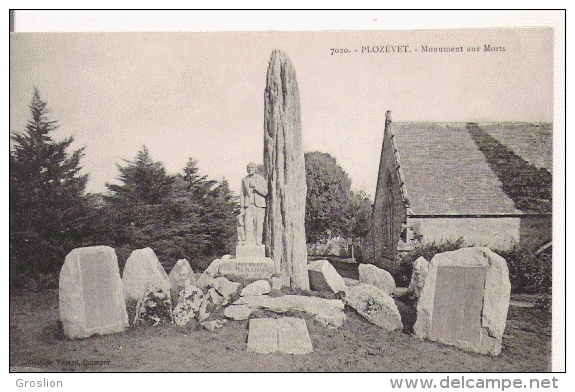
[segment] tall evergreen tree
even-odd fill
[[[120,173],[119,180],[122,184],[107,184],[112,194],[106,197],[105,214],[113,244],[117,247],[132,249],[150,247],[154,250],[163,264],[169,269],[179,258],[187,258],[195,268],[205,268],[214,257],[219,257],[228,252],[235,239],[235,215],[237,203],[230,191],[226,181],[220,183],[200,174],[196,161],[191,157],[182,172],[174,176],[167,175],[163,164],[152,159],[147,148],[144,147],[133,161],[126,161],[127,165],[118,167]]]
[[[120,197],[125,200],[133,203],[158,204],[169,194],[172,181],[172,177],[168,176],[165,168],[161,162],[154,162],[147,147],[144,145],[142,150],[138,152],[134,161],[123,160],[128,164],[125,166],[117,165],[120,175],[118,179],[123,183],[121,185],[113,184],[106,184],[109,190],[112,191],[115,197]]]
[[[87,206],[83,198],[88,176],[80,174],[80,160],[84,155],[84,147],[70,153],[67,151],[75,138],[69,137],[61,141],[54,141],[51,135],[58,127],[57,122],[50,119],[46,101],[42,101],[39,91],[35,88],[30,106],[31,117],[24,133],[11,133],[10,169],[10,255],[11,265],[16,273],[36,274],[42,272],[56,271],[62,264],[66,254],[82,242],[83,219]]]

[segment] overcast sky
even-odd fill
[[[386,109],[391,110],[393,121],[553,121],[553,44],[552,29],[523,29],[441,30],[329,32],[187,33],[17,33],[10,36],[10,131],[23,131],[29,116],[28,108],[35,85],[61,127],[54,135],[58,140],[73,134],[76,140],[74,147],[86,146],[85,156],[81,162],[85,172],[90,174],[87,192],[100,192],[119,175],[116,165],[124,159],[132,159],[145,144],[154,159],[163,162],[170,173],[181,172],[189,157],[197,158],[201,173],[215,179],[227,178],[236,193],[248,161],[263,162],[263,96],[268,59],[273,49],[285,50],[295,67],[299,86],[304,150],[330,152],[351,178],[353,188],[365,190],[373,197],[375,191]],[[362,53],[362,46],[378,47],[409,45],[409,53]],[[479,46],[479,52],[424,53],[422,46],[443,48]],[[504,47],[505,51],[484,52],[484,45]],[[331,48],[351,50],[348,54],[332,54]]]

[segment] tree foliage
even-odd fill
[[[236,203],[225,180],[220,183],[200,174],[195,160],[191,157],[181,174],[169,176],[162,163],[153,160],[145,146],[136,156],[133,161],[126,161],[126,166],[118,166],[120,173],[119,179],[120,184],[107,184],[112,194],[106,197],[106,215],[111,229],[111,241],[117,247],[133,249],[151,247],[157,254],[161,262],[169,268],[180,258],[187,258],[193,266],[203,268],[213,258],[228,253],[234,241]]]
[[[356,192],[351,190],[351,181],[348,175],[337,163],[336,159],[329,154],[318,152],[307,152],[305,156],[307,190],[306,201],[306,230],[307,242],[311,243],[326,239],[330,237],[340,236],[351,239],[364,237],[367,232],[369,220],[371,216],[371,203],[365,192]]]
[[[86,218],[89,206],[83,197],[88,176],[81,174],[80,160],[84,154],[83,148],[69,153],[69,148],[74,140],[73,136],[56,142],[52,137],[52,132],[58,128],[57,122],[50,119],[46,101],[42,101],[39,91],[35,89],[29,106],[31,114],[25,132],[11,134],[10,167],[10,251],[11,273],[24,273],[30,275],[52,271],[62,265],[65,255],[75,247],[81,244],[88,228]]]

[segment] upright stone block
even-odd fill
[[[180,259],[173,268],[168,276],[169,281],[171,289],[172,297],[177,299],[181,290],[190,285],[195,284],[196,278],[194,273],[187,259]]]
[[[134,250],[126,262],[123,274],[123,279],[124,297],[126,301],[134,300],[136,301],[141,300],[148,289],[154,288],[163,290],[166,293],[170,293],[170,287],[169,278],[154,252],[151,248]]]
[[[328,260],[317,260],[308,265],[308,270],[311,290],[337,293],[341,291],[345,291],[346,287],[345,282]]]
[[[267,208],[264,222],[265,244],[271,258],[275,263],[277,272],[281,274],[283,284],[294,288],[309,289],[309,281],[307,267],[307,253],[305,229],[305,208],[307,187],[306,183],[304,155],[301,140],[301,127],[299,93],[294,67],[286,54],[274,49],[269,60],[264,97],[265,110],[264,127],[264,164],[268,185]]]
[[[429,270],[429,263],[422,255],[417,259],[416,259],[413,265],[413,269],[409,287],[408,292],[415,298],[419,298],[422,289]]]
[[[414,326],[414,333],[421,337],[451,345],[467,350],[495,356],[500,353],[503,333],[505,328],[511,288],[507,264],[504,259],[487,248],[471,247],[435,255],[430,263],[428,273],[423,286],[417,306],[417,320]]]
[[[70,338],[83,338],[96,334],[103,334],[121,332],[129,325],[125,302],[123,298],[122,281],[120,277],[117,257],[113,248],[106,246],[95,246],[75,249],[67,255],[59,276],[59,316],[65,334]]]

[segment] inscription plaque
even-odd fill
[[[97,252],[90,252],[79,255],[79,261],[82,283],[82,292],[85,310],[85,324],[87,329],[115,324],[118,322],[116,298],[109,293],[117,292],[116,283],[110,277],[119,272],[112,270],[113,264],[106,262],[110,254]]]
[[[433,310],[433,316],[431,322],[430,337],[465,342],[475,345],[480,344],[481,330],[481,317],[487,271],[486,267],[461,267],[443,266],[437,268],[437,274]]]
[[[270,258],[269,261],[255,262],[238,261],[236,268],[238,274],[244,277],[249,278],[270,278],[275,270],[275,263],[274,265]]]

